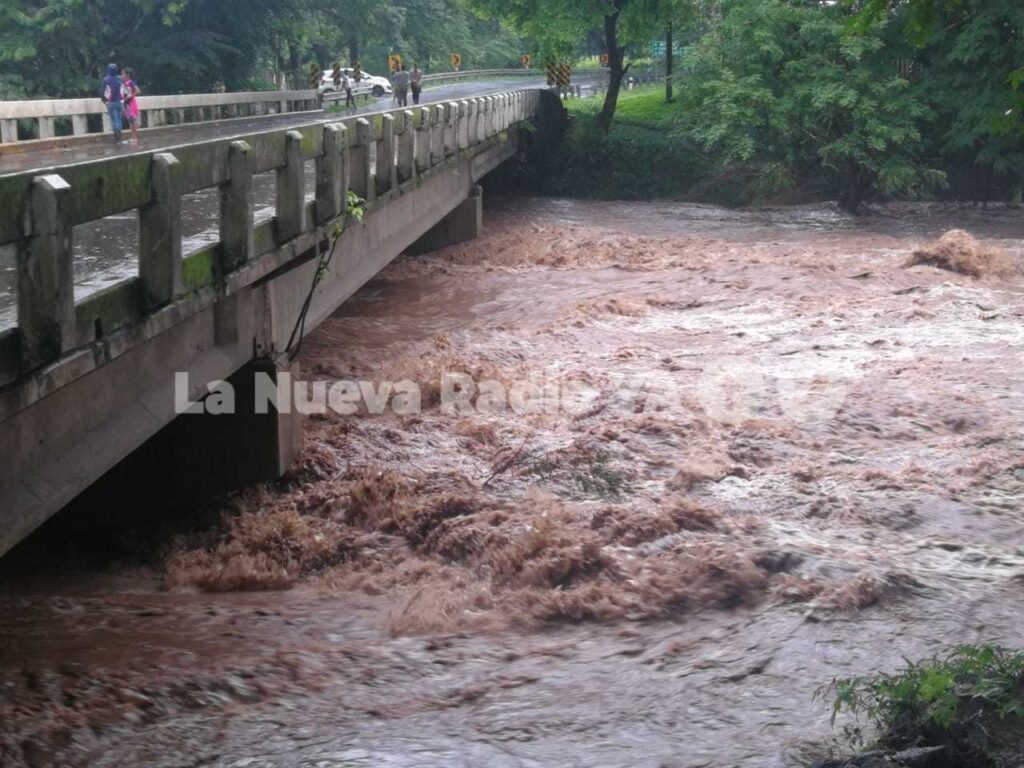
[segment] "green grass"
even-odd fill
[[[682,113],[679,107],[676,103],[669,104],[665,102],[664,86],[646,86],[630,91],[621,91],[619,98],[615,119],[616,125],[630,125],[635,127],[667,132],[671,129]],[[603,97],[569,100],[565,104],[572,114],[583,115],[596,115],[603,104]]]

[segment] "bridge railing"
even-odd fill
[[[425,83],[431,84],[495,78],[513,78],[542,79],[546,78],[546,71],[541,69],[509,68],[507,69],[485,69],[429,74],[424,75],[423,79]],[[599,68],[581,68],[573,71],[573,76],[590,78],[599,77],[607,77],[607,70]]]
[[[149,154],[116,157],[68,166],[52,173],[0,176],[0,246],[15,246],[17,326],[0,332],[0,388],[96,342],[103,341],[106,356],[162,331],[317,246],[324,238],[323,226],[345,215],[349,189],[364,199],[371,208],[404,191],[459,154],[498,140],[511,127],[535,114],[542,94],[536,90],[523,90],[304,127],[263,132],[238,140],[209,141]],[[140,256],[137,275],[75,302],[74,291],[73,227],[137,209]],[[215,187],[220,189],[219,242],[183,255],[181,212],[182,196]],[[276,173],[276,216],[264,223],[254,221],[253,175],[268,172]],[[303,180],[307,160],[316,164],[315,200],[307,204]],[[110,337],[130,326],[140,330]],[[80,361],[83,366],[95,357],[91,352]]]
[[[139,96],[139,108],[143,127],[154,127],[262,115],[313,110],[318,108],[317,93],[312,90],[269,91],[158,96]],[[78,136],[110,130],[110,119],[105,106],[98,97],[88,98],[0,102],[0,143],[9,144],[29,138],[47,139],[62,135]]]

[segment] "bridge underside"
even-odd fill
[[[168,488],[188,488],[202,492],[218,492],[281,475],[298,449],[300,429],[289,417],[276,415],[217,421],[218,417],[194,416],[175,417],[175,373],[188,372],[190,401],[204,398],[207,382],[249,376],[255,359],[267,359],[285,349],[317,269],[316,250],[325,246],[323,230],[313,230],[294,238],[260,278],[197,311],[163,324],[163,329],[138,343],[138,328],[122,331],[133,343],[113,335],[61,362],[61,372],[50,372],[47,395],[33,399],[27,390],[6,392],[6,407],[17,397],[35,400],[2,422],[3,461],[0,465],[0,555],[8,550],[159,432],[169,440],[157,453],[166,464],[165,481],[152,487],[165,500]],[[419,179],[416,185],[369,205],[363,224],[350,224],[341,236],[336,255],[309,308],[305,330],[311,330],[397,256],[421,240],[430,249],[473,234],[480,221],[478,180],[517,152],[518,132],[512,129],[455,156]],[[209,469],[207,479],[199,476],[201,466]],[[132,500],[144,510],[148,499]],[[307,217],[315,216],[313,203],[308,205]],[[121,343],[123,352],[111,354]]]

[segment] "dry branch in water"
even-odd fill
[[[921,265],[931,266],[963,274],[977,278],[988,276],[1007,278],[1020,272],[1008,254],[997,248],[985,247],[966,231],[955,229],[946,232],[937,241],[915,250],[906,263],[906,267]]]

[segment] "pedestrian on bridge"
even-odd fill
[[[114,63],[110,63],[107,68],[107,74],[102,80],[100,86],[100,96],[106,105],[111,122],[114,141],[115,144],[120,144],[123,127],[124,104],[123,97],[123,90],[124,84],[122,79],[118,74],[118,66]]]
[[[123,84],[124,118],[131,130],[131,136],[130,145],[138,146],[138,134],[140,119],[140,111],[137,98],[141,92],[134,78],[133,70],[129,68],[124,68],[121,73]]]
[[[420,101],[420,96],[422,91],[423,73],[419,68],[417,64],[414,63],[413,69],[410,75],[410,86],[414,105],[419,105]]]
[[[394,76],[395,99],[400,107],[404,107],[408,106],[408,92],[411,79],[409,72],[405,69],[404,65],[399,65],[397,71]]]
[[[342,75],[340,88],[344,91],[346,99],[345,104],[346,109],[350,107],[355,108],[357,105],[353,95],[352,82],[347,72],[343,71]]]

